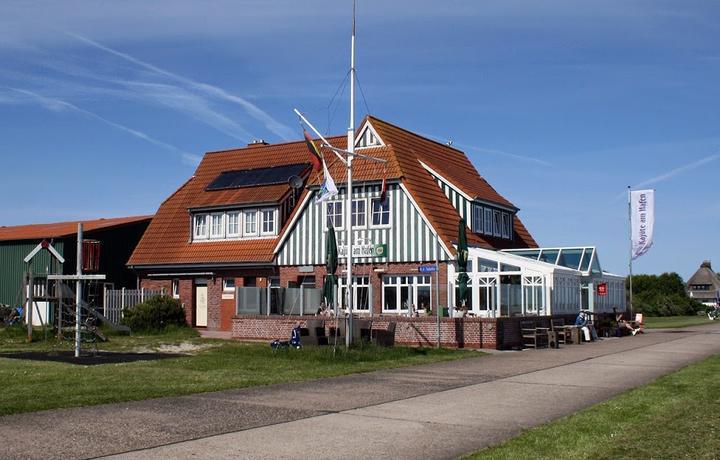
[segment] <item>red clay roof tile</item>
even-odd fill
[[[91,232],[97,230],[120,226],[138,222],[149,221],[154,216],[129,216],[131,217],[108,218],[104,218],[92,220],[60,222],[54,223],[21,225],[17,226],[6,226],[0,227],[0,241],[21,240],[40,240],[46,238],[56,238],[68,236],[76,234],[77,230],[77,224],[82,221],[84,232]]]

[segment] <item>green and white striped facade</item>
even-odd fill
[[[354,263],[378,263],[431,262],[436,260],[437,254],[435,233],[407,190],[399,183],[388,183],[387,195],[390,206],[390,224],[385,226],[372,226],[371,199],[380,197],[380,185],[376,182],[368,184],[361,184],[353,187],[353,199],[366,200],[366,225],[353,229],[353,241],[375,244],[387,244],[387,257],[378,257],[354,258]],[[325,225],[325,203],[315,203],[316,190],[307,195],[300,210],[291,223],[291,227],[279,244],[277,249],[277,264],[281,266],[290,266],[325,265],[325,246],[327,232]],[[336,228],[337,247],[345,246],[345,230]],[[339,188],[339,195],[331,201],[341,201],[346,204],[346,188]],[[450,260],[449,254],[441,247],[440,252],[440,260]]]

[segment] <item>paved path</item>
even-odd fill
[[[672,372],[688,364],[720,352],[720,323],[679,330],[654,331],[644,335],[552,350],[499,353],[486,357],[306,382],[98,406],[0,417],[3,458],[85,458],[117,454],[119,458],[294,458],[364,458],[372,456],[402,458],[452,458],[516,435],[522,429],[556,419]]]

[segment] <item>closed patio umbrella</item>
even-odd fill
[[[468,284],[469,278],[467,274],[468,250],[466,230],[466,223],[464,219],[461,219],[459,223],[458,234],[457,256],[456,257],[459,272],[457,280],[458,284],[458,304],[463,305],[467,301],[468,295]]]
[[[338,263],[338,252],[334,227],[329,227],[326,242],[326,263],[327,275],[324,282],[323,289],[323,296],[327,307],[330,308],[334,307],[334,297],[335,287],[337,283],[337,278],[335,275]]]

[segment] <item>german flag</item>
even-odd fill
[[[303,130],[305,141],[310,152],[310,160],[312,164],[314,170],[320,170],[322,166],[321,157],[320,153],[317,147],[309,134],[305,129]]]

